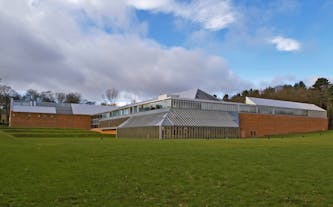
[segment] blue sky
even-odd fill
[[[275,78],[281,78],[281,83],[301,80],[305,80],[311,83],[310,78],[323,76],[331,78],[333,69],[333,58],[331,58],[333,41],[333,1],[317,0],[307,0],[303,1],[289,0],[276,0],[274,1],[256,0],[235,0],[230,2],[245,20],[245,24],[250,23],[242,32],[246,33],[238,36],[237,31],[233,31],[239,22],[244,20],[236,20],[226,28],[222,28],[215,31],[202,29],[199,24],[191,22],[191,20],[183,20],[170,13],[167,13],[150,10],[137,10],[136,13],[138,20],[148,22],[149,28],[147,36],[166,46],[180,46],[189,48],[196,47],[202,48],[213,54],[222,56],[227,60],[230,68],[242,77],[252,79],[259,87],[261,82],[268,83]],[[295,40],[301,45],[299,49],[288,51],[277,50],[273,44],[269,44],[265,38],[274,38],[274,36],[281,36]],[[199,46],[188,42],[193,34],[199,31],[206,33]]]
[[[0,50],[3,54],[0,58],[0,77],[5,82],[20,92],[32,88],[42,91],[78,91],[86,98],[99,101],[106,88],[117,88],[121,93],[121,100],[128,101],[133,99],[140,100],[153,97],[160,94],[199,88],[221,96],[226,93],[233,94],[249,88],[261,88],[302,81],[311,86],[317,77],[326,77],[333,81],[333,61],[331,57],[333,41],[333,0],[157,0],[120,0],[114,1],[94,0],[19,0],[0,1]]]

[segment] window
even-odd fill
[[[250,136],[253,137],[257,136],[256,135],[256,131],[252,130],[250,132]]]
[[[271,107],[263,106],[259,106],[258,109],[259,113],[262,114],[273,114],[273,108]]]

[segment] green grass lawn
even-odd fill
[[[124,140],[107,137],[102,140],[95,134],[81,136],[83,131],[68,131],[33,129],[34,130],[17,129],[16,132],[9,129],[0,131],[0,206],[108,206],[266,206],[333,206],[333,131],[317,134],[294,135],[282,138],[261,139],[183,140]],[[55,133],[59,134],[57,138],[47,138]],[[28,136],[20,136],[20,134],[31,134]],[[77,132],[77,137],[72,134]]]

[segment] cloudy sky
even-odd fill
[[[175,92],[195,88],[201,88],[215,94],[234,93],[250,86],[257,88],[285,83],[291,83],[301,80],[311,84],[315,78],[322,76],[333,77],[333,0],[152,0],[0,0],[0,78],[19,92],[31,88],[41,90],[64,91],[76,91],[82,93],[88,99],[98,100],[105,89],[116,88],[123,92],[123,98],[131,99],[133,95],[138,99],[149,97],[168,92]]]

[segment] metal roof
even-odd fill
[[[119,126],[119,128],[139,127],[152,126],[192,126],[215,127],[239,127],[239,122],[238,118],[237,113],[218,111],[220,112],[212,111],[189,110],[187,109],[172,109],[169,111],[163,112],[145,115],[137,116],[133,116],[129,118],[129,119]]]
[[[72,112],[73,114],[82,115],[92,115],[100,113],[102,113],[106,112],[111,111],[117,108],[116,106],[101,106],[97,105],[79,104],[71,104]]]
[[[160,126],[162,123],[168,112],[163,112],[161,113],[157,113],[139,116],[133,116],[129,118],[129,119],[119,126],[119,128],[137,127],[154,126]]]
[[[12,111],[14,112],[18,112],[35,113],[43,113],[56,114],[56,109],[55,107],[51,107],[35,106],[27,106],[17,105],[13,105],[12,107]]]
[[[175,96],[179,98],[192,99],[212,100],[218,100],[217,98],[207,93],[202,90],[198,89],[193,89],[189,90],[177,93],[170,94],[171,96]]]
[[[324,112],[325,110],[313,104],[304,103],[287,101],[275,100],[270,99],[266,99],[250,97],[246,97],[246,104],[257,105],[267,106],[276,107],[288,108],[295,109],[299,109],[317,111],[322,111]]]

